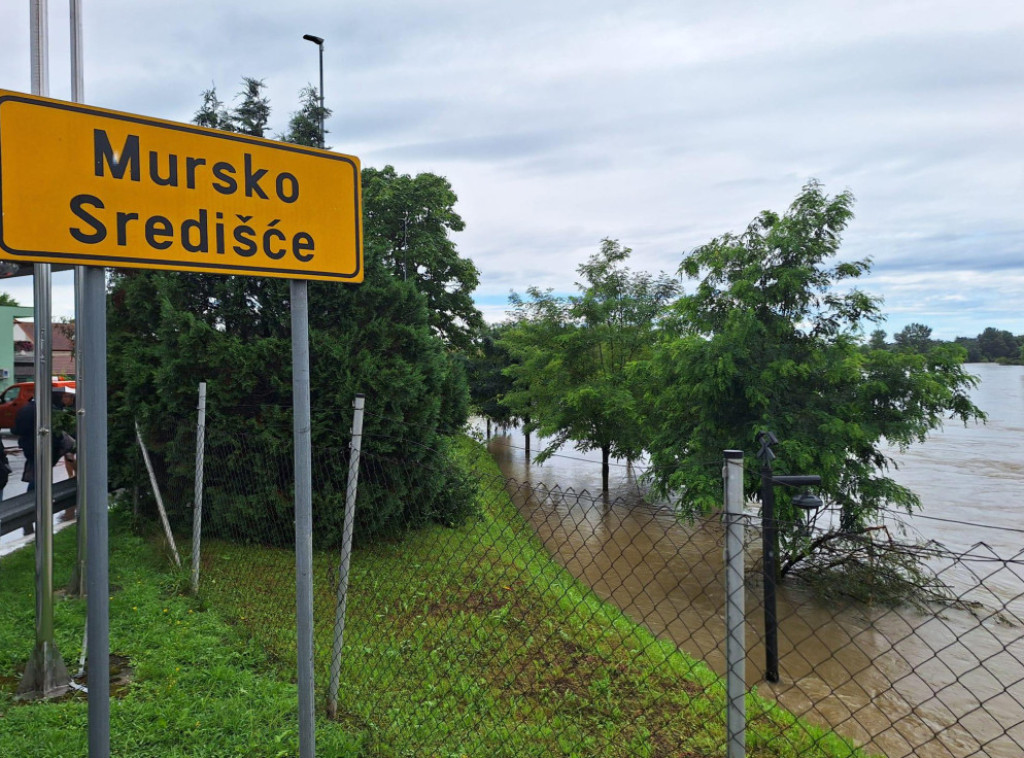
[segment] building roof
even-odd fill
[[[68,329],[72,335],[74,331],[74,322],[52,324],[51,335],[51,351],[56,352],[73,352],[74,348],[72,340],[68,337]],[[15,341],[27,341],[35,344],[34,333],[35,326],[34,321],[14,319]]]

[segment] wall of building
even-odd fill
[[[34,308],[27,307],[0,306],[0,391],[14,383],[14,323],[15,319],[33,318]]]

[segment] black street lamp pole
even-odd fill
[[[776,435],[770,431],[761,431],[756,436],[756,441],[762,446],[756,456],[761,460],[762,528],[762,541],[763,597],[765,628],[765,680],[775,683],[779,681],[778,632],[776,601],[777,559],[778,538],[775,511],[774,485],[797,486],[805,487],[820,484],[822,478],[818,475],[774,475],[771,464],[776,457],[770,446],[779,443]],[[820,498],[802,493],[793,498],[793,504],[805,511],[815,510],[822,505]]]
[[[770,446],[778,441],[773,432],[768,431],[758,433],[756,440],[762,446],[757,456],[761,461],[762,525],[762,566],[766,664],[765,677],[769,682],[779,682],[776,603],[776,527],[774,511],[774,492],[772,480],[773,476],[771,463],[775,456]]]
[[[319,97],[320,101],[319,118],[319,147],[324,149],[325,143],[324,110],[324,87],[323,64],[323,50],[324,38],[305,33],[303,39],[317,44],[319,51],[319,74],[320,78]]]

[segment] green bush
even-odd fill
[[[292,526],[293,439],[290,332],[286,282],[166,272],[121,272],[114,275],[109,323],[110,432],[112,449],[136,449],[134,423],[140,422],[174,527],[188,528],[193,487],[197,384],[207,382],[207,525],[222,536],[268,544],[289,542]],[[347,471],[346,456],[355,393],[366,394],[364,449],[368,456],[394,465],[381,465],[359,487],[373,507],[360,509],[355,539],[362,540],[429,521],[453,523],[463,518],[467,498],[448,497],[464,486],[448,474],[447,437],[464,426],[468,412],[468,391],[463,369],[431,329],[426,301],[413,283],[397,279],[377,264],[368,248],[366,281],[360,286],[314,283],[309,286],[310,359],[316,538],[323,546],[340,543]],[[111,478],[114,486],[150,490],[138,454],[112,456]],[[416,492],[406,492],[397,471],[419,470]],[[245,495],[238,498],[239,476],[245,476]]]

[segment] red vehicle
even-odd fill
[[[21,382],[8,387],[0,396],[0,428],[8,430],[13,426],[17,412],[22,407],[35,395],[34,382]],[[62,380],[54,379],[51,386],[55,391],[59,388],[75,388],[76,384],[74,380]]]

